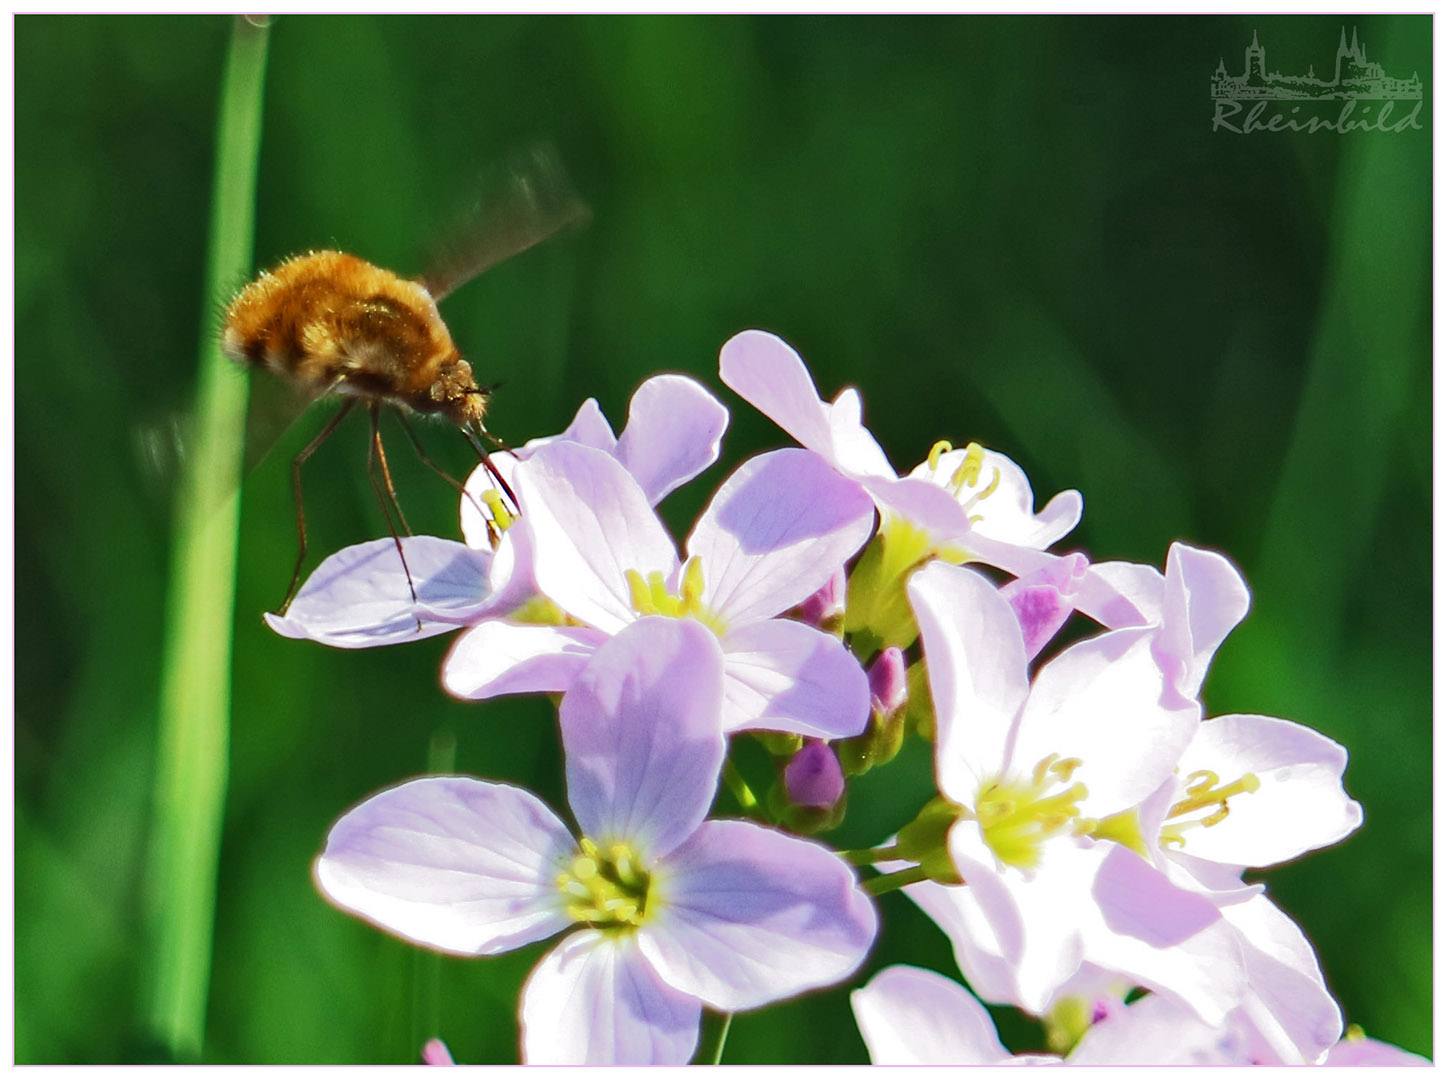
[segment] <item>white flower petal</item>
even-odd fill
[[[657,913],[637,934],[642,951],[667,983],[720,1009],[733,1011],[752,1008],[840,980],[859,967],[872,943],[878,923],[872,902],[857,886],[853,870],[834,853],[817,844],[745,821],[709,820],[657,869],[652,889],[657,891]]]
[[[906,965],[893,965],[877,973],[865,986],[851,993],[851,1004],[873,1065],[987,1065],[1005,1062],[1011,1056],[998,1039],[994,1023],[981,1003],[961,985],[935,972]]]
[[[560,692],[566,690],[607,635],[587,627],[516,624],[499,619],[474,626],[459,637],[443,663],[442,680],[445,690],[459,698],[478,700],[517,693]]]
[[[1008,736],[1029,692],[1025,648],[1020,624],[1009,604],[991,583],[976,572],[936,561],[928,564],[909,579],[907,591],[920,628],[937,725],[936,771],[942,793],[960,803],[973,805],[981,784],[999,773],[1005,763]]]
[[[724,663],[716,637],[697,622],[653,616],[636,621],[601,646],[562,699],[559,714],[570,804],[585,835],[600,844],[627,842],[647,865],[687,839],[702,822],[714,798],[727,747],[720,720]]]
[[[507,785],[454,776],[421,778],[381,792],[345,813],[332,829],[314,870],[319,887],[335,904],[409,940],[444,951],[470,955],[492,955],[550,936],[570,924],[554,879],[577,845],[565,825],[533,794]]]
[[[523,987],[520,1008],[524,1064],[533,1065],[647,1066],[688,1064],[697,1043],[701,1007],[699,1001],[664,984],[640,954],[634,936],[586,930],[571,935],[538,963]]]

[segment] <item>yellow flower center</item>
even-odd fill
[[[1028,780],[1003,776],[983,786],[975,801],[975,813],[987,844],[1004,864],[1031,871],[1039,865],[1041,845],[1048,839],[1063,832],[1076,831],[1081,819],[1077,804],[1088,794],[1084,783],[1071,783],[1069,779],[1082,762],[1077,758],[1062,759],[1052,753],[1037,764]]]
[[[1226,819],[1229,814],[1229,799],[1234,796],[1256,792],[1261,784],[1254,773],[1247,773],[1232,783],[1222,785],[1217,774],[1210,770],[1199,770],[1188,775],[1185,798],[1173,805],[1161,830],[1161,841],[1163,845],[1185,846],[1185,832],[1193,828],[1208,828]],[[1210,809],[1208,814],[1192,817],[1200,811]]]
[[[647,906],[651,876],[641,865],[636,854],[629,845],[621,843],[610,844],[606,850],[588,838],[580,840],[579,851],[565,870],[557,876],[556,883],[566,900],[566,913],[575,920],[605,930],[627,930],[643,925],[649,912]]]
[[[982,521],[983,515],[971,512],[976,506],[995,492],[1000,485],[1001,475],[999,468],[992,466],[992,478],[980,491],[974,490],[979,482],[984,464],[984,448],[972,441],[966,448],[964,457],[945,485],[965,508],[972,524]],[[948,441],[942,440],[933,445],[927,459],[931,472],[938,468],[941,457],[954,449]]]
[[[705,583],[701,560],[695,555],[686,562],[677,593],[669,593],[662,572],[652,570],[646,579],[638,570],[630,568],[626,572],[632,607],[640,615],[659,615],[677,618],[693,618],[721,636],[727,627],[721,618],[702,602]]]

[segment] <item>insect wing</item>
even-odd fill
[[[583,226],[590,214],[570,182],[555,147],[540,141],[507,156],[502,166],[484,182],[482,194],[460,227],[451,230],[448,245],[436,253],[429,271],[420,279],[435,300],[439,300],[484,271],[568,228]]]

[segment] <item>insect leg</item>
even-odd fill
[[[285,615],[297,589],[301,570],[305,558],[307,547],[301,477],[301,467],[308,460],[333,432],[355,405],[357,399],[349,398],[323,429],[292,461],[292,473],[299,542],[299,552],[286,596],[278,611],[278,615]]]
[[[422,463],[433,471],[471,502],[478,511],[486,517],[482,508],[477,501],[465,487],[444,470],[433,462],[426,454],[412,427],[401,410],[397,409],[394,413]]]
[[[402,528],[408,535],[412,535],[395,492],[381,439],[379,425],[379,407],[375,402],[369,405],[370,437],[368,456],[368,475],[381,506],[407,579],[412,602],[417,604],[417,596],[398,531],[395,526],[389,506],[395,511]],[[380,462],[384,485],[378,482],[376,465]]]

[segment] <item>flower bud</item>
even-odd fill
[[[882,651],[871,665],[868,674],[872,710],[887,718],[906,703],[907,695],[906,666],[904,656],[900,648],[892,646]]]
[[[821,740],[809,739],[784,769],[785,790],[792,804],[826,810],[833,807],[844,793],[845,781],[838,759],[828,745]]]
[[[835,572],[827,583],[805,600],[794,611],[800,620],[830,633],[838,635],[842,629],[845,611],[846,585],[845,571],[842,566]]]
[[[441,1039],[431,1038],[424,1044],[421,1054],[423,1064],[431,1066],[453,1066],[455,1063],[445,1043]]]

